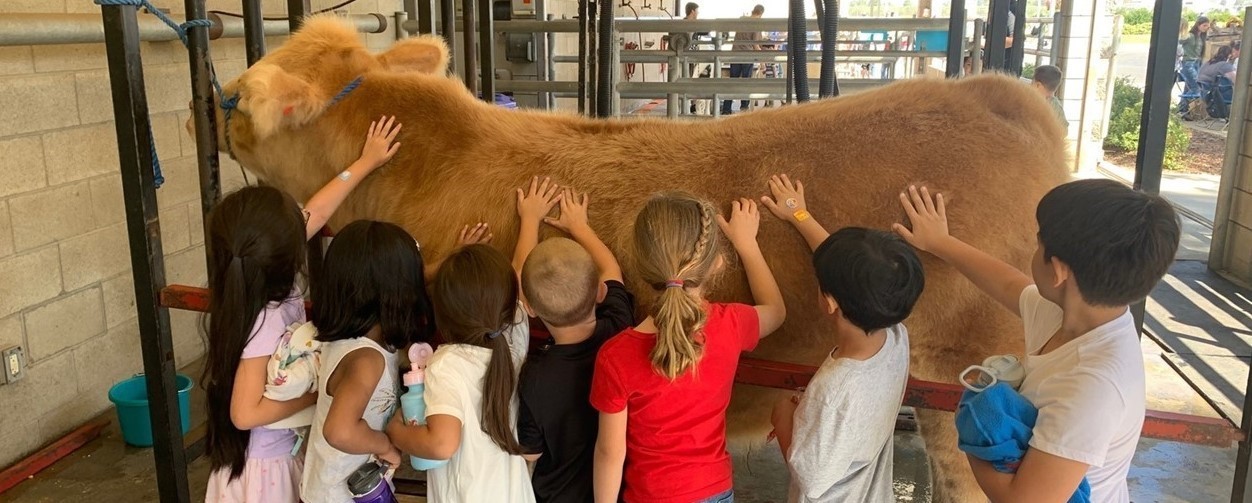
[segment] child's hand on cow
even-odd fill
[[[494,236],[490,229],[488,224],[484,222],[480,222],[472,227],[468,225],[464,226],[458,235],[457,248],[478,244],[485,244],[490,243]]]
[[[753,200],[742,198],[737,201],[733,201],[730,219],[728,220],[719,214],[717,218],[718,225],[737,250],[741,250],[746,247],[756,245],[756,238],[759,227],[760,217],[757,205]]]
[[[585,193],[579,194],[569,189],[565,189],[560,198],[560,218],[544,218],[546,223],[571,235],[590,229],[588,218],[589,195]]]
[[[402,125],[395,122],[395,116],[389,117],[385,116],[371,123],[360,159],[363,163],[367,170],[366,174],[384,164],[394,156],[401,144],[397,142],[393,143],[401,129]]]
[[[796,215],[807,209],[803,184],[798,180],[793,182],[786,174],[781,175],[773,175],[768,183],[772,196],[762,196],[761,200],[763,204],[775,217],[794,224],[798,222]]]
[[[911,229],[899,223],[893,224],[893,230],[905,239],[909,244],[923,251],[930,251],[941,242],[950,237],[946,217],[946,212],[942,194],[931,195],[926,187],[919,189],[914,186],[910,186],[907,192],[902,192],[899,197],[911,225]]]
[[[529,190],[517,189],[517,209],[519,217],[523,222],[532,222],[537,225],[541,223],[555,205],[561,201],[562,195],[557,184],[551,183],[550,178],[544,178],[541,183],[538,177],[533,177]]]

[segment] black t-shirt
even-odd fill
[[[593,458],[598,429],[598,413],[589,403],[591,382],[597,353],[604,342],[633,325],[634,298],[619,281],[606,281],[607,293],[605,299],[596,309],[596,325],[591,337],[578,344],[556,345],[552,340],[531,352],[522,369],[519,381],[520,408],[518,418],[518,440],[527,453],[543,453],[535,466],[532,483],[537,502],[593,502]]]

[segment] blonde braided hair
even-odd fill
[[[637,217],[634,235],[639,274],[646,282],[661,293],[649,310],[658,330],[655,345],[650,355],[652,364],[661,375],[673,380],[696,364],[701,356],[703,343],[698,336],[707,320],[702,300],[688,290],[708,283],[721,250],[719,235],[714,222],[716,209],[708,202],[682,192],[659,193],[649,199]]]

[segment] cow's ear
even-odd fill
[[[250,117],[257,140],[261,140],[283,129],[293,129],[307,124],[323,112],[327,99],[317,88],[305,80],[284,70],[276,65],[261,62],[248,69],[240,78],[241,95],[238,105],[239,109]]]
[[[400,72],[416,72],[440,75],[446,74],[449,56],[447,46],[441,37],[429,35],[424,35],[417,37],[409,38],[396,43],[388,50],[377,57],[379,62],[389,70]]]

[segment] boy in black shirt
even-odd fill
[[[520,273],[524,304],[529,314],[542,320],[552,337],[540,348],[530,354],[520,373],[519,384],[518,440],[527,453],[526,459],[537,462],[531,479],[537,502],[593,502],[593,458],[598,429],[598,413],[589,404],[590,386],[597,352],[605,341],[633,324],[633,298],[622,283],[622,271],[614,256],[587,223],[588,195],[577,195],[567,189],[558,195],[557,186],[535,179],[528,192],[518,189],[518,210],[521,223],[513,264]],[[538,244],[538,228],[543,221],[564,231],[574,239],[552,238]],[[559,219],[543,217],[558,203],[561,207]]]

